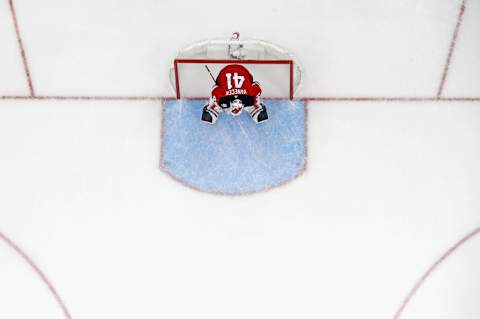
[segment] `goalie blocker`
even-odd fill
[[[229,65],[223,68],[218,75],[215,81],[215,85],[212,89],[211,96],[207,105],[204,106],[202,114],[202,121],[212,124],[216,122],[221,112],[224,111],[233,116],[239,116],[244,108],[249,114],[256,124],[267,121],[268,117],[266,106],[260,100],[260,96],[262,91],[259,83],[254,81],[250,72],[244,66],[235,64]]]

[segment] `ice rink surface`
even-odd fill
[[[480,318],[480,60],[480,0],[250,1],[234,4],[217,0],[197,1],[111,0],[59,1],[0,0],[0,318],[19,319],[180,318],[352,318],[397,319],[451,318],[474,319]],[[262,193],[237,197],[219,196],[191,190],[160,170],[163,97],[172,96],[167,73],[178,48],[200,39],[229,36],[232,31],[273,42],[296,54],[304,67],[304,84],[297,98],[308,98],[308,160],[305,174],[288,184]]]

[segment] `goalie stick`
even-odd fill
[[[205,66],[206,70],[207,70],[211,77],[214,83],[216,84],[216,81],[210,70],[206,64]]]

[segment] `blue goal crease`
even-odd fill
[[[170,100],[163,104],[163,116],[162,165],[164,170],[178,180],[196,189],[206,192],[228,194],[233,195],[257,192],[283,184],[297,177],[304,171],[306,159],[305,146],[305,103],[301,101],[279,100],[264,100],[268,110],[269,120],[263,123],[255,124],[246,111],[239,116],[233,117],[225,113],[221,114],[216,124],[212,125],[202,122],[200,119],[205,100]]]

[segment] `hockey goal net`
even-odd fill
[[[266,98],[278,98],[293,99],[296,91],[300,85],[302,73],[296,58],[282,48],[265,41],[250,39],[240,40],[237,33],[230,39],[216,39],[199,42],[189,46],[180,51],[174,61],[170,74],[170,82],[177,98],[207,98],[214,83],[214,79],[220,70],[228,64],[242,64],[251,72],[255,81],[259,82],[262,88],[262,96]]]

